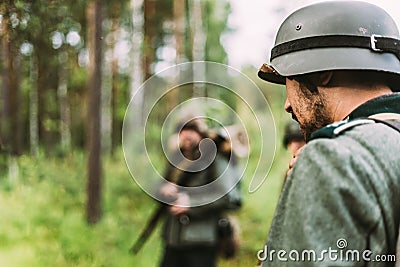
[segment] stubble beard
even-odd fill
[[[302,124],[300,124],[300,127],[304,134],[305,140],[308,142],[310,140],[312,133],[319,129],[320,129],[332,123],[332,120],[326,115],[325,108],[319,105],[315,105],[317,106],[314,106],[314,111],[313,116]]]
[[[300,88],[303,95],[302,97],[304,100],[302,105],[301,110],[308,110],[312,111],[310,116],[301,122],[299,122],[301,130],[303,131],[306,142],[309,141],[313,132],[324,127],[334,122],[329,115],[327,111],[325,102],[323,97],[318,92],[311,91],[303,85],[300,85]]]

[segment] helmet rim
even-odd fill
[[[304,7],[290,14],[281,25],[276,36],[274,49],[286,42],[295,41],[309,37],[318,37],[326,42],[326,37],[336,37],[346,36],[366,39],[367,43],[371,39],[371,47],[346,45],[348,44],[334,46],[328,41],[325,47],[303,47],[298,50],[289,49],[273,58],[259,70],[258,75],[261,79],[278,84],[285,84],[285,77],[312,73],[321,71],[338,70],[356,70],[381,71],[400,76],[400,47],[396,46],[396,51],[392,52],[375,49],[375,36],[379,38],[393,38],[396,45],[400,42],[400,38],[397,27],[391,16],[379,7],[365,2],[353,1],[346,1],[338,2],[328,1]],[[349,6],[348,12],[357,8],[369,14],[375,14],[378,22],[372,22],[361,13],[354,21],[346,15],[345,23],[337,18],[343,19],[343,15],[338,12],[338,17],[329,13],[333,9],[340,13]],[[332,15],[327,20],[324,16],[328,14]],[[333,22],[334,26],[329,25],[329,21]],[[316,10],[321,10],[317,15]],[[320,25],[322,22],[328,25]],[[384,26],[376,25],[380,23]]]

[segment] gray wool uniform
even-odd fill
[[[367,120],[360,120],[371,116],[400,118],[400,93],[394,93],[368,101],[360,106],[351,113],[346,121],[325,127],[313,133],[311,139],[302,152],[285,184],[279,201],[262,256],[264,260],[262,266],[395,266],[394,258],[399,232],[400,208],[400,133],[387,125]]]
[[[206,170],[195,173],[189,173],[188,178],[183,186],[192,187],[204,185],[218,177],[219,184],[216,184],[215,189],[226,193],[224,196],[208,204],[190,208],[187,213],[177,216],[167,213],[166,216],[162,234],[165,245],[178,248],[197,246],[207,246],[212,247],[216,246],[218,239],[217,230],[218,220],[222,218],[226,212],[238,209],[241,204],[241,198],[239,186],[234,183],[240,180],[239,174],[233,166],[221,155],[217,155],[215,160]],[[196,196],[206,198],[209,196]],[[210,192],[210,196],[215,195]]]

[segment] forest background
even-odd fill
[[[145,81],[160,71],[175,64],[194,61],[208,61],[226,64],[231,64],[258,87],[268,104],[267,108],[248,95],[253,111],[270,119],[270,129],[250,140],[252,147],[243,182],[244,207],[235,215],[240,223],[241,245],[238,257],[230,261],[220,260],[220,266],[255,266],[257,251],[262,248],[270,225],[290,156],[281,144],[284,124],[291,119],[283,110],[285,95],[283,87],[265,83],[257,78],[257,67],[251,63],[238,66],[228,53],[253,54],[251,47],[233,51],[232,37],[239,31],[231,20],[239,1],[215,0],[112,0],[108,1],[80,0],[73,1],[63,0],[5,0],[0,3],[0,259],[0,266],[157,266],[162,250],[159,226],[138,255],[132,255],[127,251],[139,234],[157,203],[143,191],[127,168],[122,147],[122,132],[125,114],[131,99]],[[160,166],[164,166],[165,160],[158,149],[150,144],[159,141],[160,126],[170,112],[179,104],[199,94],[190,86],[176,93],[166,94],[152,112],[151,121],[147,121],[146,135],[149,139],[149,156]],[[255,192],[248,193],[249,179],[257,168],[261,147],[274,159],[260,179],[267,178]],[[205,87],[200,95],[217,99],[225,103],[246,120],[240,109],[242,100],[226,92]],[[268,14],[273,14],[270,25],[276,25],[293,7],[308,1],[288,1],[278,4],[271,0]],[[264,53],[258,55],[260,65],[268,59],[268,47],[273,43],[273,35],[269,34]],[[241,86],[240,81],[234,77],[228,82],[232,87]],[[149,160],[147,155],[138,154],[137,162]],[[152,90],[145,90],[143,101],[152,94]],[[144,169],[140,175],[149,175]],[[242,39],[246,45],[250,40]],[[253,28],[263,25],[249,25]]]

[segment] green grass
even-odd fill
[[[157,266],[162,252],[159,227],[137,256],[128,254],[128,250],[144,226],[156,203],[140,189],[131,177],[127,169],[121,152],[114,158],[104,158],[103,196],[102,200],[103,216],[100,222],[93,226],[88,225],[85,220],[86,182],[86,159],[82,152],[74,152],[64,158],[47,158],[43,157],[38,160],[25,156],[9,161],[12,171],[5,171],[0,180],[0,266],[29,266],[33,267],[58,266]],[[264,243],[277,201],[282,179],[288,160],[287,154],[279,153],[266,181],[258,191],[252,194],[246,192],[249,181],[245,179],[243,183],[244,207],[234,215],[239,219],[241,230],[241,249],[238,257],[230,261],[220,261],[220,266],[255,266],[257,250],[263,247]]]

